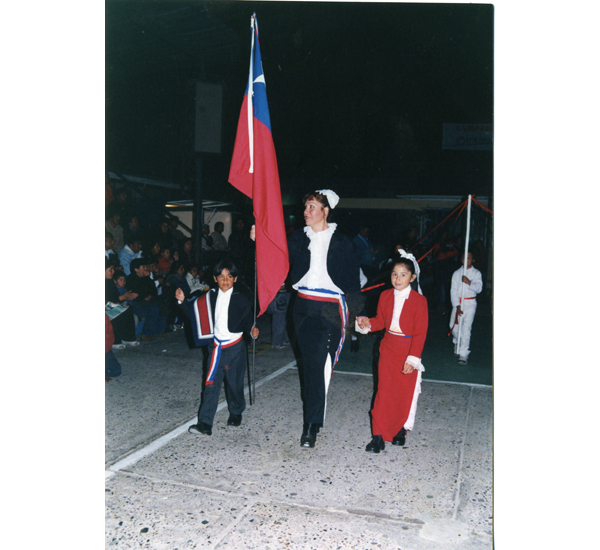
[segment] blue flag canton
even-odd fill
[[[270,118],[267,100],[266,85],[262,65],[259,42],[258,41],[258,34],[255,30],[255,41],[253,55],[253,87],[254,95],[253,99],[254,113],[254,117],[261,122],[271,131],[271,127]],[[245,93],[248,93],[250,83],[249,81]]]

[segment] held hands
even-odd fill
[[[255,326],[253,326],[251,330],[251,335],[253,339],[257,339],[259,335],[259,329]]]
[[[356,316],[356,321],[358,325],[361,329],[370,329],[371,325],[370,324],[369,318],[365,316]]]
[[[182,288],[178,288],[175,292],[175,296],[178,301],[183,302],[185,298],[184,292],[180,289]]]
[[[464,275],[462,277],[462,282],[466,284],[471,285],[471,280],[469,279]]]
[[[463,313],[462,309],[461,309],[460,305],[458,306],[457,307],[457,313],[458,315],[462,315]]]
[[[129,300],[134,300],[139,295],[136,293],[131,291],[127,291],[121,296],[125,299],[122,301]]]

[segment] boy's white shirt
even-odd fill
[[[233,291],[233,287],[224,292],[220,288],[218,291],[215,309],[214,332],[216,338],[221,341],[230,341],[239,338],[244,333],[231,333],[228,329],[228,311],[229,305]]]
[[[392,321],[390,325],[389,332],[400,335],[404,335],[399,325],[400,316],[406,299],[407,299],[412,289],[409,287],[401,291],[394,289],[394,304],[392,316]],[[424,372],[424,367],[419,358],[410,354],[405,361],[415,368],[414,369]],[[370,332],[370,324],[367,329],[363,329],[359,326],[357,321],[355,321],[355,330],[362,334],[366,334]]]

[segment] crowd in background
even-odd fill
[[[243,220],[235,220],[229,240],[223,236],[224,224],[217,220],[211,234],[209,225],[204,226],[202,234],[202,266],[195,260],[195,241],[180,229],[180,220],[175,216],[166,216],[149,227],[142,227],[140,221],[141,213],[129,202],[127,189],[108,190],[105,219],[105,289],[106,341],[111,343],[107,353],[107,377],[120,375],[120,367],[112,351],[154,340],[183,327],[183,321],[174,292],[180,287],[188,299],[201,294],[213,286],[212,267],[223,259],[230,259],[236,264],[246,284],[253,278],[253,244]]]
[[[105,235],[105,310],[112,329],[110,338],[111,364],[113,359],[112,350],[154,340],[182,327],[184,322],[175,297],[175,290],[181,287],[187,297],[195,296],[208,290],[213,284],[212,269],[221,259],[230,259],[237,266],[241,281],[254,288],[254,244],[249,237],[249,225],[241,218],[235,219],[230,237],[225,239],[223,222],[218,221],[212,226],[204,225],[201,236],[202,266],[195,261],[195,244],[191,237],[181,230],[178,218],[174,216],[165,217],[150,226],[141,227],[140,214],[129,200],[127,190],[123,188],[115,190],[107,188]],[[392,261],[400,247],[418,258],[421,271],[420,284],[429,304],[430,311],[445,315],[451,311],[450,285],[453,272],[459,267],[464,245],[462,236],[441,228],[425,242],[419,241],[417,227],[413,225],[406,226],[401,233],[392,232],[394,243],[388,252],[380,242],[371,242],[371,225],[366,221],[360,224],[352,240],[361,257],[361,268],[370,286],[388,282]],[[486,255],[482,240],[471,242],[469,248],[478,259],[478,268],[485,272]],[[372,306],[376,307],[377,292],[371,300]]]

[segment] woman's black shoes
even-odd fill
[[[392,441],[392,445],[400,446],[404,446],[405,444],[407,431],[406,431],[403,427],[393,439]]]
[[[381,435],[374,435],[371,442],[367,445],[365,450],[368,452],[377,453],[385,449],[385,444],[383,439]]]
[[[301,438],[301,447],[306,448],[313,448],[316,442],[316,438],[320,428],[320,424],[305,424]]]

